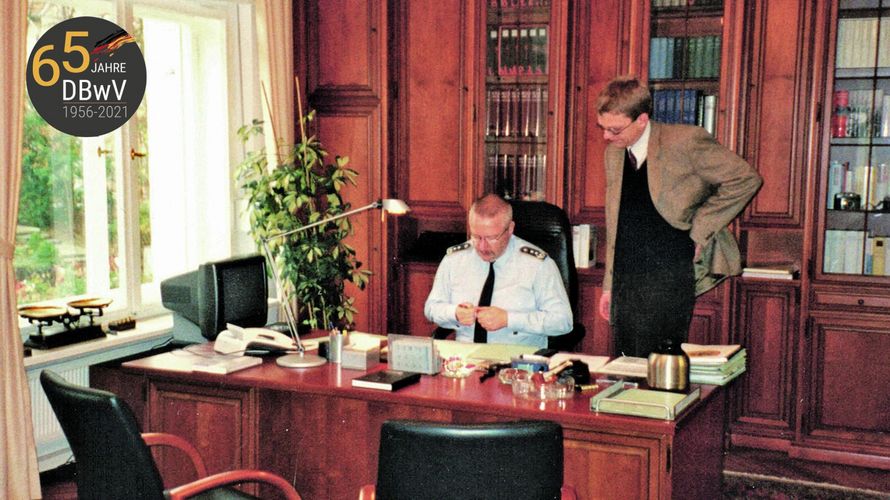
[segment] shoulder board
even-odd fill
[[[547,258],[547,254],[542,250],[533,247],[527,246],[523,246],[520,248],[520,252],[534,257],[540,260],[543,260]]]
[[[469,242],[464,242],[464,243],[452,246],[447,249],[446,254],[447,255],[449,255],[455,252],[465,250],[471,247],[471,243]]]

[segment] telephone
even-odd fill
[[[220,332],[214,343],[214,351],[224,354],[241,354],[249,350],[258,350],[278,352],[289,351],[295,351],[297,348],[295,340],[289,336],[267,328],[242,328],[233,324],[227,324],[227,330]]]

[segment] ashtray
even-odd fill
[[[563,379],[552,378],[545,380],[542,373],[537,373],[533,374],[523,371],[521,371],[515,374],[512,383],[512,390],[515,397],[534,400],[559,400],[572,398],[574,394],[574,380],[570,377]]]
[[[476,366],[473,364],[466,363],[462,357],[458,356],[453,356],[443,360],[443,369],[442,373],[445,377],[454,378],[466,378],[475,370]]]

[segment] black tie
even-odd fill
[[[495,275],[492,261],[490,264],[488,275],[482,289],[478,304],[478,307],[485,307],[490,306],[493,292],[493,288]],[[477,322],[475,323],[474,334],[474,343],[487,343],[487,331]]]
[[[627,151],[628,159],[632,168],[637,171],[638,166],[636,157],[635,156],[629,148]]]

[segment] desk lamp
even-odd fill
[[[297,316],[293,308],[292,301],[281,285],[279,272],[268,244],[270,241],[320,226],[341,218],[346,217],[376,208],[395,215],[405,214],[410,210],[406,203],[398,199],[382,199],[362,207],[352,210],[294,229],[272,235],[262,239],[262,244],[265,256],[272,268],[275,285],[282,302],[289,331],[297,346],[297,352],[279,357],[275,362],[281,366],[291,368],[304,368],[320,366],[328,362],[325,358],[317,355],[307,353],[300,339],[297,329]]]

